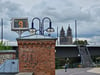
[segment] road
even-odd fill
[[[64,69],[62,69],[56,70],[56,75],[100,75],[100,74],[96,73],[88,72],[86,72],[92,68],[74,68],[72,69],[68,69],[66,73]]]

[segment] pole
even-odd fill
[[[75,40],[77,45],[78,43],[77,40],[78,42],[77,37],[77,20],[75,20]]]
[[[1,19],[1,41],[3,44],[3,19]]]
[[[58,25],[57,28],[57,46],[58,44],[58,38],[59,40],[58,35]]]

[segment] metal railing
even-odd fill
[[[84,67],[92,67],[93,65],[93,64],[90,53],[87,47],[85,46],[78,46],[79,54],[80,52],[82,65]]]

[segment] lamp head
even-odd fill
[[[54,28],[52,28],[52,22],[50,20],[49,25],[49,29],[48,27],[46,31],[50,33],[50,32],[54,32]]]
[[[54,28],[50,28],[50,27],[45,30],[50,33],[50,32],[54,32]]]
[[[36,33],[36,29],[34,28],[30,28],[29,31],[32,35],[35,35]]]

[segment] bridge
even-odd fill
[[[80,56],[79,53],[78,46],[76,45],[56,45],[56,57],[64,58],[67,57],[79,57]],[[89,51],[91,56],[100,56],[100,46],[98,45],[87,45],[86,47],[88,48],[88,52]]]

